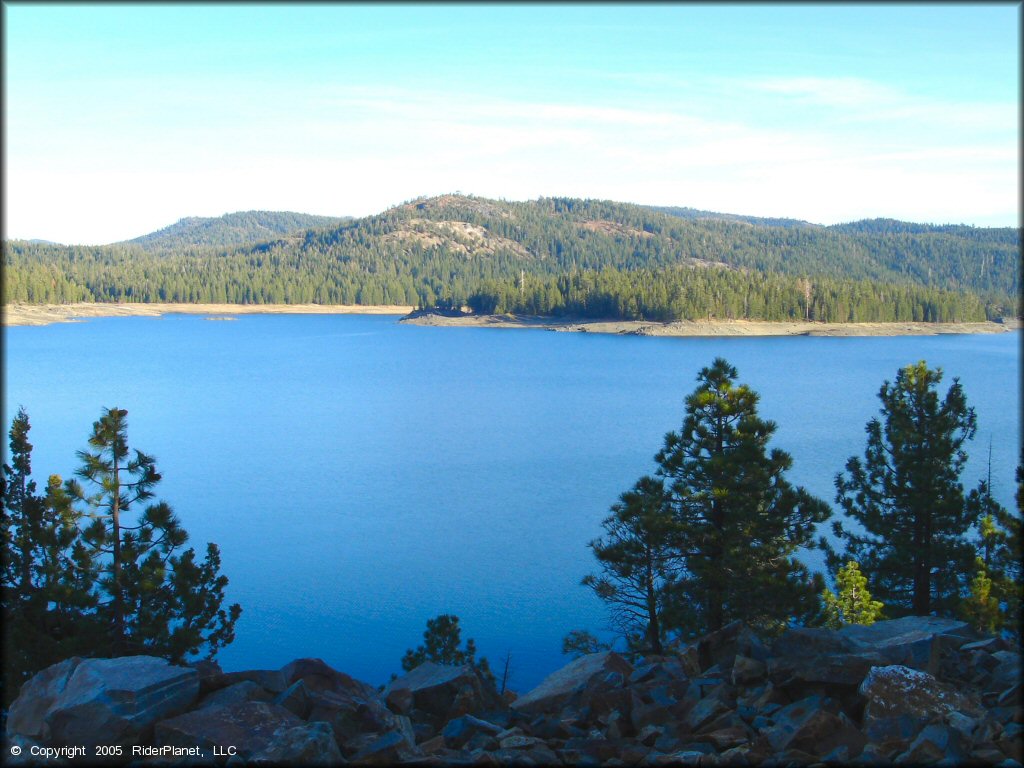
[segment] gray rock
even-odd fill
[[[340,764],[343,759],[336,742],[335,735],[329,724],[322,722],[313,722],[291,727],[280,728],[274,732],[269,744],[262,749],[253,753],[248,762],[258,765],[263,764],[273,765],[292,764],[327,766]]]
[[[1002,691],[1021,681],[1021,654],[1011,651],[996,651],[991,657],[998,663],[991,673],[991,681],[988,686],[988,690],[997,691]]]
[[[768,649],[760,639],[744,622],[738,620],[729,623],[720,630],[706,635],[697,641],[697,645],[701,669],[706,671],[715,665],[723,672],[730,670],[737,655],[743,655],[764,662],[768,657]]]
[[[43,716],[49,733],[48,740],[54,744],[83,745],[89,753],[96,746],[132,745],[138,742],[158,720],[183,712],[195,702],[199,693],[198,673],[193,669],[172,665],[164,659],[146,656],[133,656],[108,659],[86,659],[75,665],[70,677],[62,681],[63,671],[52,677],[54,685],[64,685]]]
[[[563,750],[579,752],[585,758],[600,764],[606,764],[610,760],[618,756],[618,747],[616,743],[605,738],[583,737],[576,737],[567,740]]]
[[[192,662],[190,662],[185,665],[196,670],[199,677],[200,687],[200,696],[205,696],[215,690],[225,687],[224,673],[221,667],[216,661],[209,659],[203,659]]]
[[[510,749],[526,749],[531,748],[539,744],[544,744],[543,740],[530,736],[518,734],[514,734],[505,737],[499,741],[500,748],[505,750]]]
[[[279,670],[245,670],[222,674],[221,687],[226,687],[244,681],[249,681],[256,684],[275,695],[285,690],[290,684]]]
[[[858,755],[862,750],[866,740],[849,720],[832,710],[829,701],[819,696],[811,696],[783,708],[774,714],[774,725],[762,732],[774,751],[779,752],[795,749],[817,755],[824,755],[841,746],[851,755]]]
[[[536,713],[558,709],[571,698],[574,693],[584,688],[594,679],[606,676],[610,672],[619,672],[624,678],[630,675],[633,668],[627,661],[614,652],[606,651],[577,658],[564,667],[545,678],[536,688],[520,697],[510,705],[514,710],[530,713]]]
[[[272,748],[275,741],[285,730],[303,725],[302,720],[286,709],[272,703],[254,701],[231,705],[205,708],[156,723],[154,730],[154,741],[157,746],[199,747],[207,757],[212,755],[215,747],[221,749],[234,746],[240,758],[247,759],[256,754]]]
[[[271,693],[250,680],[244,680],[227,687],[216,690],[203,698],[199,703],[198,708],[210,706],[223,706],[251,701],[271,701],[273,697]]]
[[[274,703],[284,707],[301,718],[306,719],[312,707],[312,701],[306,687],[306,680],[299,679],[294,682],[284,691],[279,694],[273,699]]]
[[[463,715],[448,722],[442,732],[446,746],[455,749],[461,749],[471,738],[480,733],[486,734],[493,737],[502,732],[503,729],[499,726],[471,715]]]
[[[45,715],[66,687],[74,671],[83,659],[79,657],[73,657],[43,669],[23,684],[18,696],[10,707],[6,724],[6,732],[9,737],[17,735],[34,740],[49,740],[50,731],[45,719]]]
[[[302,680],[304,689],[309,693],[319,693],[327,691],[351,690],[355,687],[366,686],[348,675],[332,668],[319,658],[303,658],[294,660],[280,669],[281,680],[287,688]]]
[[[716,697],[707,697],[698,702],[689,712],[684,719],[685,726],[692,732],[697,732],[704,726],[720,715],[729,710],[728,706],[720,699]]]
[[[391,681],[385,688],[382,694],[385,700],[393,700],[400,689],[407,689],[412,695],[413,709],[423,713],[438,730],[451,719],[464,714],[478,715],[488,711],[507,709],[506,705],[491,685],[482,678],[480,674],[469,665],[455,666],[426,662],[404,675]]]
[[[351,762],[355,764],[374,765],[391,765],[400,761],[406,761],[423,753],[414,745],[410,745],[405,737],[397,731],[392,731],[372,738],[370,742],[352,757]]]
[[[964,761],[969,756],[969,744],[960,732],[943,724],[935,723],[925,727],[912,742],[907,750],[896,758],[897,763],[921,764],[927,762],[936,762],[948,757],[958,761]]]
[[[921,671],[898,665],[873,668],[858,690],[866,700],[862,728],[866,737],[888,755],[905,751],[924,726],[957,712],[969,717],[979,717],[983,710],[977,700]]]
[[[733,685],[746,685],[764,679],[768,668],[764,662],[742,655],[738,654],[735,658],[732,669],[731,677]]]
[[[748,744],[751,735],[748,729],[742,724],[738,725],[734,724],[721,728],[717,728],[704,733],[701,738],[705,739],[712,744],[719,751],[729,750],[738,746]]]
[[[374,687],[345,675],[336,679],[337,689],[324,688],[314,693],[307,692],[309,703],[309,711],[306,719],[310,721],[323,721],[331,725],[340,746],[359,734],[388,732],[394,730],[401,730],[401,719],[387,708],[380,694]]]
[[[908,616],[899,619],[880,621],[870,625],[848,625],[837,631],[839,635],[859,643],[862,647],[877,652],[891,665],[900,665],[927,672],[933,675],[938,673],[941,649],[946,645],[936,638],[948,638],[954,647],[970,641],[976,637],[966,622],[933,616]]]

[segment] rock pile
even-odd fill
[[[121,746],[121,761],[143,765],[192,763],[338,765],[660,765],[965,764],[1020,766],[1024,717],[1021,698],[1020,652],[999,638],[976,636],[963,622],[927,617],[911,617],[837,631],[795,627],[769,645],[739,621],[692,643],[631,663],[614,651],[582,656],[509,704],[470,666],[423,665],[379,690],[312,659],[299,659],[279,670],[224,673],[210,662],[182,668],[156,658],[70,659],[44,670],[27,683],[8,713],[6,755],[19,746],[22,761],[39,763],[39,750],[83,745],[94,762],[112,762],[93,753],[98,746]],[[198,747],[202,757],[187,754]]]

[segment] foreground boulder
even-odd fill
[[[558,708],[570,699],[574,693],[585,688],[593,680],[613,675],[628,677],[633,670],[633,666],[617,653],[609,651],[582,656],[547,677],[533,690],[515,700],[511,705],[513,709],[526,713],[534,713]]]
[[[54,745],[82,745],[90,755],[97,746],[133,745],[147,738],[155,722],[185,711],[198,699],[199,681],[197,670],[173,665],[163,659],[146,656],[133,656],[110,659],[69,660],[45,670],[27,683],[18,699],[13,703],[7,725],[8,734],[20,734]]]
[[[205,755],[212,756],[218,751],[222,754],[232,748],[244,759],[262,751],[273,752],[274,742],[290,729],[303,725],[303,721],[284,708],[267,702],[250,701],[243,703],[205,708],[184,714],[158,723],[155,729],[154,742],[157,747],[169,746],[186,748],[198,746]]]
[[[891,756],[908,748],[926,726],[959,717],[969,721],[982,715],[983,711],[979,702],[948,684],[942,683],[928,673],[898,665],[872,668],[859,688],[866,701],[863,718],[863,731],[870,740],[879,746],[883,754]]]
[[[490,684],[470,665],[455,666],[426,662],[404,675],[391,681],[383,690],[383,698],[416,722],[430,724],[436,730],[442,728],[450,720],[466,714],[479,715],[506,709],[507,705]]]

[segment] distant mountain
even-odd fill
[[[217,219],[189,219],[152,236],[106,247],[54,246],[5,243],[5,293],[9,301],[115,300],[256,303],[406,304],[422,306],[473,306],[476,310],[660,319],[708,316],[766,319],[901,320],[977,319],[1017,313],[1020,278],[1020,229],[921,225],[882,220],[827,227],[793,219],[770,219],[675,208],[669,213],[654,207],[600,200],[549,198],[519,202],[455,195],[412,200],[376,215],[318,226],[324,217],[305,217],[278,225],[287,231],[267,238],[268,227],[240,227],[263,214],[235,214]],[[211,246],[212,232],[225,239],[225,230],[245,241]]]
[[[801,220],[786,218],[776,218],[714,212],[684,207],[660,206],[644,206],[651,210],[656,211],[680,218],[693,220],[698,219],[717,219],[727,221],[743,222],[754,225],[781,227],[820,227],[821,225],[814,224]]]
[[[232,213],[210,218],[188,217],[158,231],[123,242],[142,246],[147,251],[167,250],[199,246],[213,246],[218,247],[260,242],[309,229],[335,226],[348,220],[352,217],[330,217],[290,212],[249,211]]]

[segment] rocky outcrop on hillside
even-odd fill
[[[46,669],[27,682],[8,713],[6,756],[20,750],[19,762],[57,764],[70,747],[83,746],[86,752],[65,763],[111,763],[110,747],[120,747],[120,761],[138,764],[463,765],[785,765],[966,764],[1020,766],[1024,725],[1019,651],[1000,638],[976,636],[962,621],[911,617],[837,630],[793,628],[769,644],[739,621],[692,643],[632,663],[612,651],[578,657],[519,698],[501,697],[473,668],[426,663],[378,690],[314,659],[298,659],[281,669],[224,673],[211,662],[182,668],[154,658],[70,659]]]

